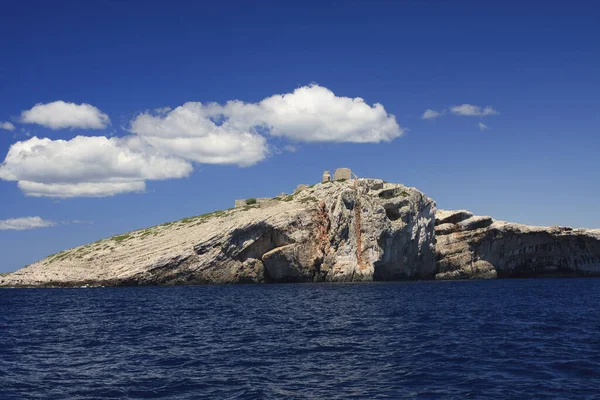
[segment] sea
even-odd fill
[[[254,285],[0,290],[0,399],[467,399],[600,399],[600,279],[556,279],[542,279],[438,282],[434,281],[338,284],[274,284]]]

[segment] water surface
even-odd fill
[[[0,399],[42,398],[47,399],[148,398],[181,399],[216,398],[243,399],[308,398],[314,399],[397,398],[591,399],[600,397],[600,279],[543,279],[452,282],[417,282],[357,284],[303,284],[77,289],[0,289]]]

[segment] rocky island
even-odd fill
[[[567,227],[535,227],[499,221],[462,210],[449,211],[436,209],[435,202],[417,189],[376,179],[357,179],[348,168],[335,170],[333,177],[326,171],[321,182],[312,186],[300,185],[293,194],[264,199],[236,200],[236,207],[119,235],[55,254],[17,271],[0,277],[0,287],[58,287],[301,282],[337,282],[418,279],[478,279],[545,276],[600,276],[600,230],[574,229]]]

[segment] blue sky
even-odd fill
[[[0,8],[0,125],[0,173],[0,272],[11,271],[54,252],[126,231],[232,206],[235,198],[264,197],[292,191],[298,183],[317,183],[323,170],[349,166],[361,177],[376,177],[420,188],[442,208],[465,208],[479,214],[522,223],[600,228],[598,152],[600,148],[600,64],[598,10],[592,3],[544,3],[544,8],[522,2],[367,1],[307,2],[214,2],[170,1],[47,2],[7,1]],[[422,118],[428,108],[442,114],[435,118]],[[305,118],[297,114],[312,108],[320,110]]]

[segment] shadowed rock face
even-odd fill
[[[573,229],[566,227],[534,227],[493,220],[489,217],[477,217],[465,210],[451,211],[439,210],[436,216],[436,244],[438,267],[437,279],[555,276],[587,276],[600,275],[600,230]]]
[[[13,273],[0,277],[0,286],[95,286],[201,284],[287,282],[334,282],[415,279],[460,279],[535,276],[583,276],[600,275],[600,231],[554,227],[533,227],[496,221],[490,217],[476,216],[465,210],[452,211],[436,210],[434,201],[416,189],[375,179],[353,179],[348,181],[326,182],[307,187],[291,196],[274,199],[268,207],[257,204],[190,218],[120,235],[53,255]]]

